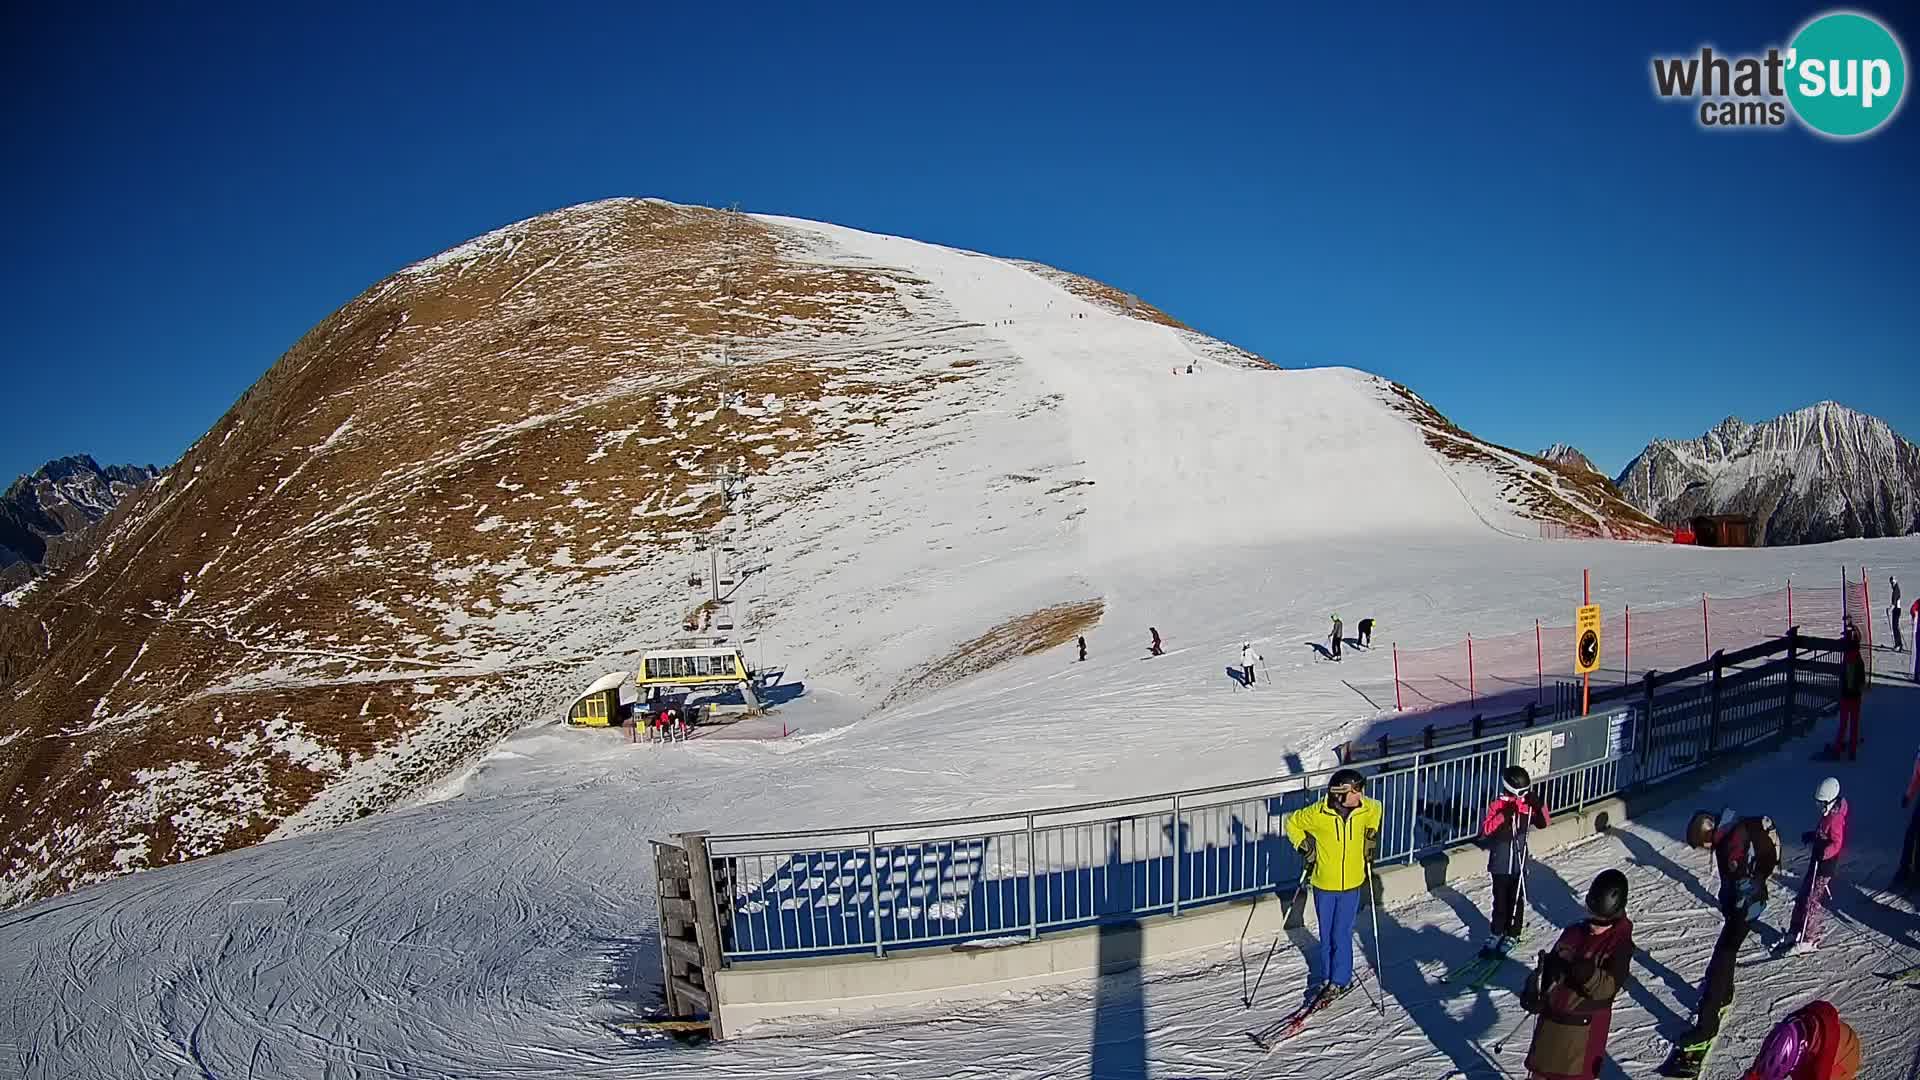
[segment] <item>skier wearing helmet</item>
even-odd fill
[[[1676,1043],[1673,1064],[1691,1060],[1696,1070],[1719,1032],[1722,1015],[1733,997],[1735,964],[1740,947],[1767,904],[1767,882],[1779,862],[1780,841],[1771,819],[1764,816],[1743,817],[1729,807],[1716,815],[1710,811],[1697,811],[1688,822],[1685,838],[1690,847],[1712,851],[1720,883],[1718,902],[1724,921],[1707,970],[1693,1028]],[[1676,1075],[1692,1075],[1682,1070]]]
[[[1515,764],[1502,771],[1502,792],[1489,804],[1480,834],[1489,854],[1488,871],[1492,878],[1493,898],[1488,941],[1481,955],[1508,954],[1521,938],[1525,914],[1523,873],[1528,859],[1528,833],[1534,828],[1546,828],[1550,819],[1543,800],[1533,797],[1530,791],[1531,778],[1525,769]]]
[[[1587,919],[1566,929],[1551,950],[1542,951],[1521,997],[1522,1008],[1539,1016],[1525,1062],[1530,1080],[1594,1080],[1604,1062],[1613,1000],[1626,984],[1633,951],[1631,920],[1626,917],[1629,883],[1621,870],[1607,869],[1597,876],[1586,895]]]
[[[1287,837],[1308,865],[1319,930],[1319,987],[1309,991],[1308,1000],[1321,1007],[1353,986],[1353,939],[1361,895],[1371,881],[1370,869],[1383,819],[1381,803],[1363,795],[1364,777],[1354,769],[1340,769],[1330,778],[1325,799],[1287,815],[1284,828]]]
[[[1780,1022],[1766,1038],[1757,1057],[1743,1076],[1743,1080],[1856,1080],[1862,1060],[1860,1044],[1857,1035],[1828,1001],[1816,1000],[1797,1010]]]
[[[1808,953],[1817,948],[1824,913],[1830,910],[1832,884],[1844,846],[1849,807],[1836,777],[1826,777],[1816,787],[1815,799],[1821,810],[1821,816],[1815,828],[1803,834],[1802,839],[1810,847],[1810,860],[1806,878],[1796,902],[1788,934],[1779,947],[1780,952]]]

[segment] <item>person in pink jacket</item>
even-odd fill
[[[1845,847],[1846,828],[1849,808],[1836,777],[1826,777],[1817,786],[1815,798],[1821,809],[1821,816],[1815,828],[1803,834],[1802,840],[1809,845],[1811,856],[1806,879],[1796,903],[1789,931],[1781,946],[1781,951],[1798,953],[1811,951],[1818,947],[1823,914],[1830,909],[1832,883]]]

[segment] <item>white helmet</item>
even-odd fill
[[[1840,782],[1834,777],[1826,777],[1818,784],[1815,794],[1815,799],[1824,806],[1830,805],[1839,799],[1841,794]]]

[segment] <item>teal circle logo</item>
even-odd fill
[[[1800,30],[1789,47],[1787,96],[1797,116],[1813,130],[1829,136],[1846,138],[1869,134],[1890,119],[1899,108],[1905,89],[1905,56],[1899,42],[1886,27],[1872,17],[1852,12],[1836,12],[1817,17]]]

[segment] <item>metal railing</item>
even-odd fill
[[[1284,832],[1286,816],[1320,798],[1330,770],[1029,812],[864,827],[706,836],[722,956],[729,961],[948,945],[988,947],[1098,923],[1164,915],[1297,886],[1303,866]],[[1799,717],[1794,699],[1829,670],[1790,651],[1783,659],[1670,687],[1593,710],[1625,716],[1621,745],[1608,757],[1534,780],[1551,812],[1558,813],[1700,766],[1717,752],[1737,749],[1780,733]],[[1413,861],[1421,855],[1473,841],[1508,760],[1510,732],[1366,761],[1367,793],[1382,802],[1384,817],[1375,864]]]

